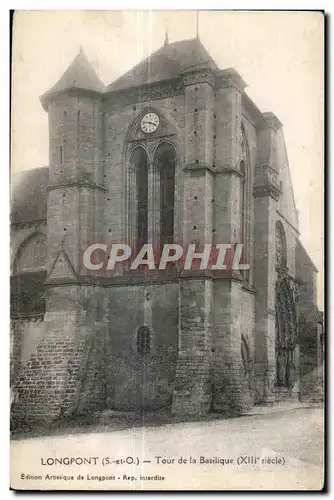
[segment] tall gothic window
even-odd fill
[[[293,289],[290,281],[285,279],[276,284],[276,319],[275,323],[276,335],[275,349],[276,355],[276,385],[279,387],[293,387],[295,382],[296,370],[296,355],[297,333],[297,319],[296,306]]]
[[[287,252],[285,232],[282,224],[279,220],[276,223],[276,267],[279,269],[285,269],[287,265]]]
[[[155,167],[159,169],[160,175],[160,239],[161,245],[168,243],[172,243],[174,238],[174,204],[175,182],[175,168],[176,156],[174,147],[168,143],[162,143],[157,149],[155,153],[154,163]]]
[[[242,137],[242,158],[240,164],[240,173],[241,177],[240,188],[240,240],[243,245],[243,260],[245,264],[250,264],[250,248],[249,250],[250,242],[250,205],[251,187],[250,164],[249,150],[244,127],[241,127]],[[243,273],[246,280],[249,281],[249,269]]]
[[[148,237],[148,159],[145,150],[141,147],[136,147],[131,155],[130,162],[134,170],[136,176],[137,196],[137,245],[139,249],[143,244],[147,243]]]

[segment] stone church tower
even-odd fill
[[[299,398],[303,353],[298,315],[305,301],[308,316],[305,320],[315,344],[317,340],[317,316],[314,267],[299,241],[298,223],[281,123],[273,113],[262,113],[245,93],[245,82],[234,69],[219,69],[198,38],[167,44],[107,87],[102,84],[82,50],[56,84],[40,100],[49,117],[50,167],[28,172],[14,188],[12,210],[12,370],[15,414],[30,420],[52,420],[105,409],[140,411],[166,410],[176,414],[199,415],[210,411],[243,413],[254,404],[272,404],[277,398]],[[110,275],[106,272],[91,273],[83,264],[83,253],[90,244],[124,242],[133,248],[147,241],[159,250],[164,243],[196,244],[198,250],[206,244],[242,244],[250,270],[218,276],[208,269],[149,271],[134,276],[125,266]],[[300,289],[305,285],[305,269],[308,269],[305,297]]]

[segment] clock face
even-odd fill
[[[157,129],[159,125],[159,118],[157,114],[152,112],[148,113],[142,118],[141,123],[141,128],[144,133],[152,133],[157,130]]]

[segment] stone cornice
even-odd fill
[[[238,72],[233,68],[229,68],[219,72],[217,76],[217,88],[224,88],[233,87],[239,91],[239,92],[243,93],[245,88],[247,85]]]
[[[239,177],[243,177],[243,175],[239,170],[234,167],[232,167],[227,165],[223,165],[219,166],[218,164],[215,169],[215,173],[218,174],[235,175]]]
[[[218,174],[235,175],[238,177],[243,177],[242,173],[237,169],[236,168],[225,165],[220,166],[203,163],[199,164],[185,164],[183,168],[183,170],[188,171],[201,171],[203,172],[208,170],[214,174]]]
[[[86,95],[95,99],[99,100],[103,98],[104,94],[103,92],[94,91],[94,90],[77,87],[71,87],[73,88],[66,89],[59,91],[50,91],[46,93],[40,97],[40,101],[44,110],[48,112],[48,106],[50,102],[55,101],[60,97],[76,97],[79,95]]]
[[[255,181],[253,189],[254,198],[255,197],[272,196],[277,202],[281,194],[281,189],[279,175],[277,171],[270,166],[270,164],[262,163],[264,164],[257,165],[255,169]]]
[[[263,119],[264,121],[262,125],[262,128],[271,128],[275,131],[278,131],[283,125],[274,113],[270,112],[264,112],[263,114],[262,112]]]
[[[66,277],[62,278],[47,278],[43,285],[44,287],[63,286],[73,285],[80,286],[82,282],[82,280],[81,279],[77,279],[74,277]]]
[[[185,87],[203,83],[207,83],[213,88],[224,88],[233,87],[243,94],[247,84],[234,68],[230,68],[220,71],[215,71],[205,66],[190,70],[183,73],[177,78],[155,82],[150,82],[144,85],[117,90],[107,90],[102,98],[107,101],[110,100],[111,104],[115,103],[115,105],[120,106],[127,104],[133,104],[171,97],[183,94],[185,90]]]
[[[157,284],[178,283],[182,280],[188,279],[190,280],[199,279],[220,280],[237,282],[243,285],[243,289],[251,293],[256,293],[255,289],[246,283],[243,277],[235,271],[229,270],[222,270],[220,271],[207,269],[205,270],[186,270],[170,272],[157,270],[152,270],[142,276],[131,275],[127,273],[122,276],[109,277],[89,276],[78,276],[78,282],[71,278],[64,278],[50,279],[45,282],[43,287],[68,286],[86,286],[111,287],[122,287],[137,286],[153,284]]]
[[[182,74],[177,78],[157,82],[153,82],[143,85],[135,87],[130,87],[126,89],[116,90],[110,90],[105,93],[103,98],[118,106],[147,102],[183,94],[186,86],[202,83],[208,83],[210,86],[215,87],[215,73],[207,67],[195,69]]]
[[[201,69],[194,70],[190,72],[184,73],[183,78],[183,82],[184,86],[194,85],[197,84],[204,83],[208,83],[211,87],[215,87],[215,78],[214,74],[210,69],[205,68]]]
[[[14,314],[10,316],[11,321],[24,321],[41,322],[45,319],[44,318],[45,313],[39,313],[27,314],[21,313],[23,314]]]
[[[280,195],[279,191],[272,186],[270,185],[263,185],[259,186],[254,186],[253,190],[253,194],[254,198],[269,196],[276,200],[277,202],[279,199],[279,195]]]
[[[47,223],[47,219],[45,218],[40,218],[42,219],[37,219],[29,221],[25,221],[19,222],[21,221],[15,222],[11,222],[11,227],[19,229],[19,228],[28,227],[37,226],[41,224],[45,224]]]
[[[215,168],[213,165],[205,163],[188,163],[183,166],[183,170],[186,171],[200,172],[204,173],[206,171],[210,171],[211,173],[215,173]]]
[[[52,191],[58,189],[74,187],[83,188],[98,190],[105,192],[108,190],[105,187],[95,183],[88,181],[72,180],[74,181],[60,182],[62,183],[52,184],[47,187],[47,191]]]
[[[104,99],[116,104],[118,106],[129,104],[141,103],[149,101],[167,98],[183,94],[184,90],[183,82],[181,78],[176,78],[178,79],[166,80],[147,84],[135,87],[130,87],[126,89],[116,90],[110,90],[104,95]]]

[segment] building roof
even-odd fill
[[[41,97],[41,100],[44,107],[49,97],[57,93],[72,89],[79,89],[97,92],[103,92],[105,88],[104,85],[88,60],[82,49],[72,62],[65,72],[54,86]]]
[[[296,246],[297,250],[300,250],[304,256],[305,259],[312,268],[314,271],[319,272],[313,261],[309,255],[307,251],[299,238],[297,238],[296,241]]]
[[[218,67],[198,38],[194,38],[175,42],[170,44],[166,44],[112,83],[107,88],[108,91],[114,91],[174,78],[178,77],[182,73],[196,68],[207,67],[214,71],[218,70]]]
[[[16,223],[31,222],[47,218],[47,188],[49,181],[49,167],[43,167],[25,171],[14,175],[13,174],[11,188],[11,222]]]

